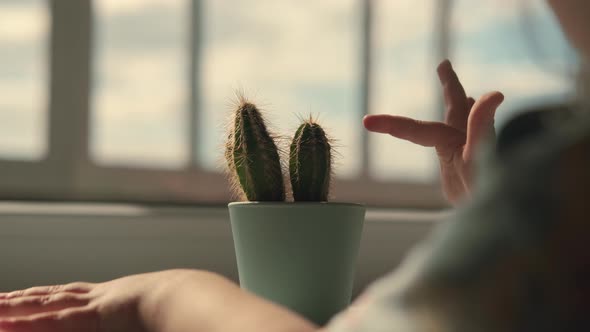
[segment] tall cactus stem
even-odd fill
[[[298,128],[290,146],[289,161],[289,172],[293,195],[295,201],[327,201],[329,194],[331,175],[332,159],[330,142],[323,128],[311,118],[303,122]]]
[[[267,129],[265,122],[259,110],[255,105],[241,96],[233,117],[233,126],[230,130],[225,149],[225,157],[230,173],[231,180],[234,184],[234,190],[244,198],[250,201],[285,201],[285,191],[279,152],[272,136]]]

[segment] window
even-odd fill
[[[408,1],[394,1],[383,0],[374,2],[374,51],[372,61],[372,78],[370,94],[370,113],[390,113],[424,120],[437,119],[441,109],[438,106],[435,66],[440,56],[436,47],[435,41],[438,36],[434,35],[436,7],[435,2],[430,0]],[[437,175],[436,157],[432,150],[418,147],[408,142],[391,138],[385,135],[371,135],[369,144],[371,172],[380,181],[397,181],[432,183]]]
[[[340,155],[337,175],[350,178],[358,176],[361,167],[360,152],[359,104],[360,44],[360,2],[355,0],[308,1],[270,0],[250,0],[235,2],[230,1],[204,0],[202,4],[202,44],[200,81],[202,86],[201,99],[202,120],[199,127],[199,159],[208,170],[216,170],[220,156],[217,151],[224,135],[218,130],[227,115],[227,106],[235,89],[245,89],[247,94],[262,104],[270,123],[281,133],[294,133],[298,120],[297,115],[306,116],[310,114],[319,115],[319,119],[338,141]]]
[[[124,165],[138,167],[182,168],[188,163],[189,153],[187,148],[189,128],[183,125],[188,122],[190,86],[189,40],[190,16],[187,12],[190,2],[186,0],[159,0],[139,1],[97,0],[94,4],[94,37],[93,78],[91,112],[91,158],[101,165]]]
[[[223,126],[235,90],[241,90],[265,109],[274,128],[283,133],[293,133],[299,115],[315,114],[338,140],[339,154],[334,191],[335,200],[364,202],[374,205],[432,208],[445,206],[437,182],[437,163],[433,151],[388,137],[366,133],[360,122],[365,113],[394,113],[427,120],[443,118],[435,66],[444,56],[451,56],[468,91],[475,96],[491,88],[506,91],[506,109],[515,110],[526,101],[538,101],[549,92],[556,92],[556,98],[565,98],[569,80],[566,75],[557,80],[533,61],[544,61],[537,51],[532,57],[520,41],[529,39],[518,22],[533,20],[543,36],[554,23],[545,8],[535,7],[528,16],[496,4],[491,0],[477,6],[468,1],[362,0],[291,1],[285,0],[103,0],[53,1],[30,0],[2,2],[0,11],[0,39],[0,89],[0,197],[24,199],[65,199],[188,203],[224,203],[231,198],[221,167]],[[562,36],[557,35],[538,44],[551,43],[548,56],[552,61],[558,58],[552,51],[561,48]],[[563,62],[568,65],[574,61],[568,56]]]
[[[44,1],[39,0],[31,1],[4,1],[0,3],[0,158],[23,160],[36,160],[42,158],[46,152],[46,116],[47,95],[46,91],[47,83],[46,69],[48,36],[48,13]]]
[[[555,18],[544,1],[502,2],[488,0],[475,2],[467,0],[456,0],[453,10],[451,45],[452,49],[451,56],[454,60],[454,65],[466,87],[467,93],[476,96],[492,90],[503,91],[506,100],[496,114],[497,126],[501,126],[517,112],[544,103],[560,103],[568,100],[573,89],[573,76],[577,62],[573,52],[568,46]],[[471,13],[466,16],[461,13]]]

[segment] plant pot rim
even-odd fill
[[[337,202],[277,202],[255,201],[243,201],[241,202],[232,202],[228,203],[228,207],[250,207],[254,208],[273,207],[293,207],[316,206],[329,206],[333,207],[337,206],[348,207],[365,208],[365,205],[361,203]]]

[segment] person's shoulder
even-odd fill
[[[531,149],[531,146],[549,143],[545,150],[555,153],[567,148],[571,145],[582,144],[590,134],[590,112],[585,112],[570,104],[560,103],[556,104],[549,104],[533,107],[527,110],[519,112],[500,129],[497,140],[495,151],[496,157],[503,159],[510,158],[515,155],[520,155],[523,149]]]
[[[535,107],[519,112],[508,121],[505,125],[500,128],[499,134],[497,140],[497,151],[500,153],[505,153],[518,146],[524,142],[538,135],[541,135],[546,132],[549,125],[557,117],[570,112],[568,105],[562,104],[544,105],[539,107]]]

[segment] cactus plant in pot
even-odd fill
[[[351,298],[355,261],[357,256],[366,208],[360,204],[328,202],[332,162],[332,148],[323,128],[312,119],[306,120],[299,126],[289,147],[287,172],[282,173],[281,152],[256,105],[242,98],[235,111],[226,146],[225,155],[229,171],[235,190],[244,199],[229,204],[229,209],[241,287],[297,312],[318,324],[323,324],[349,304]],[[294,202],[288,202],[283,174],[288,174]]]

